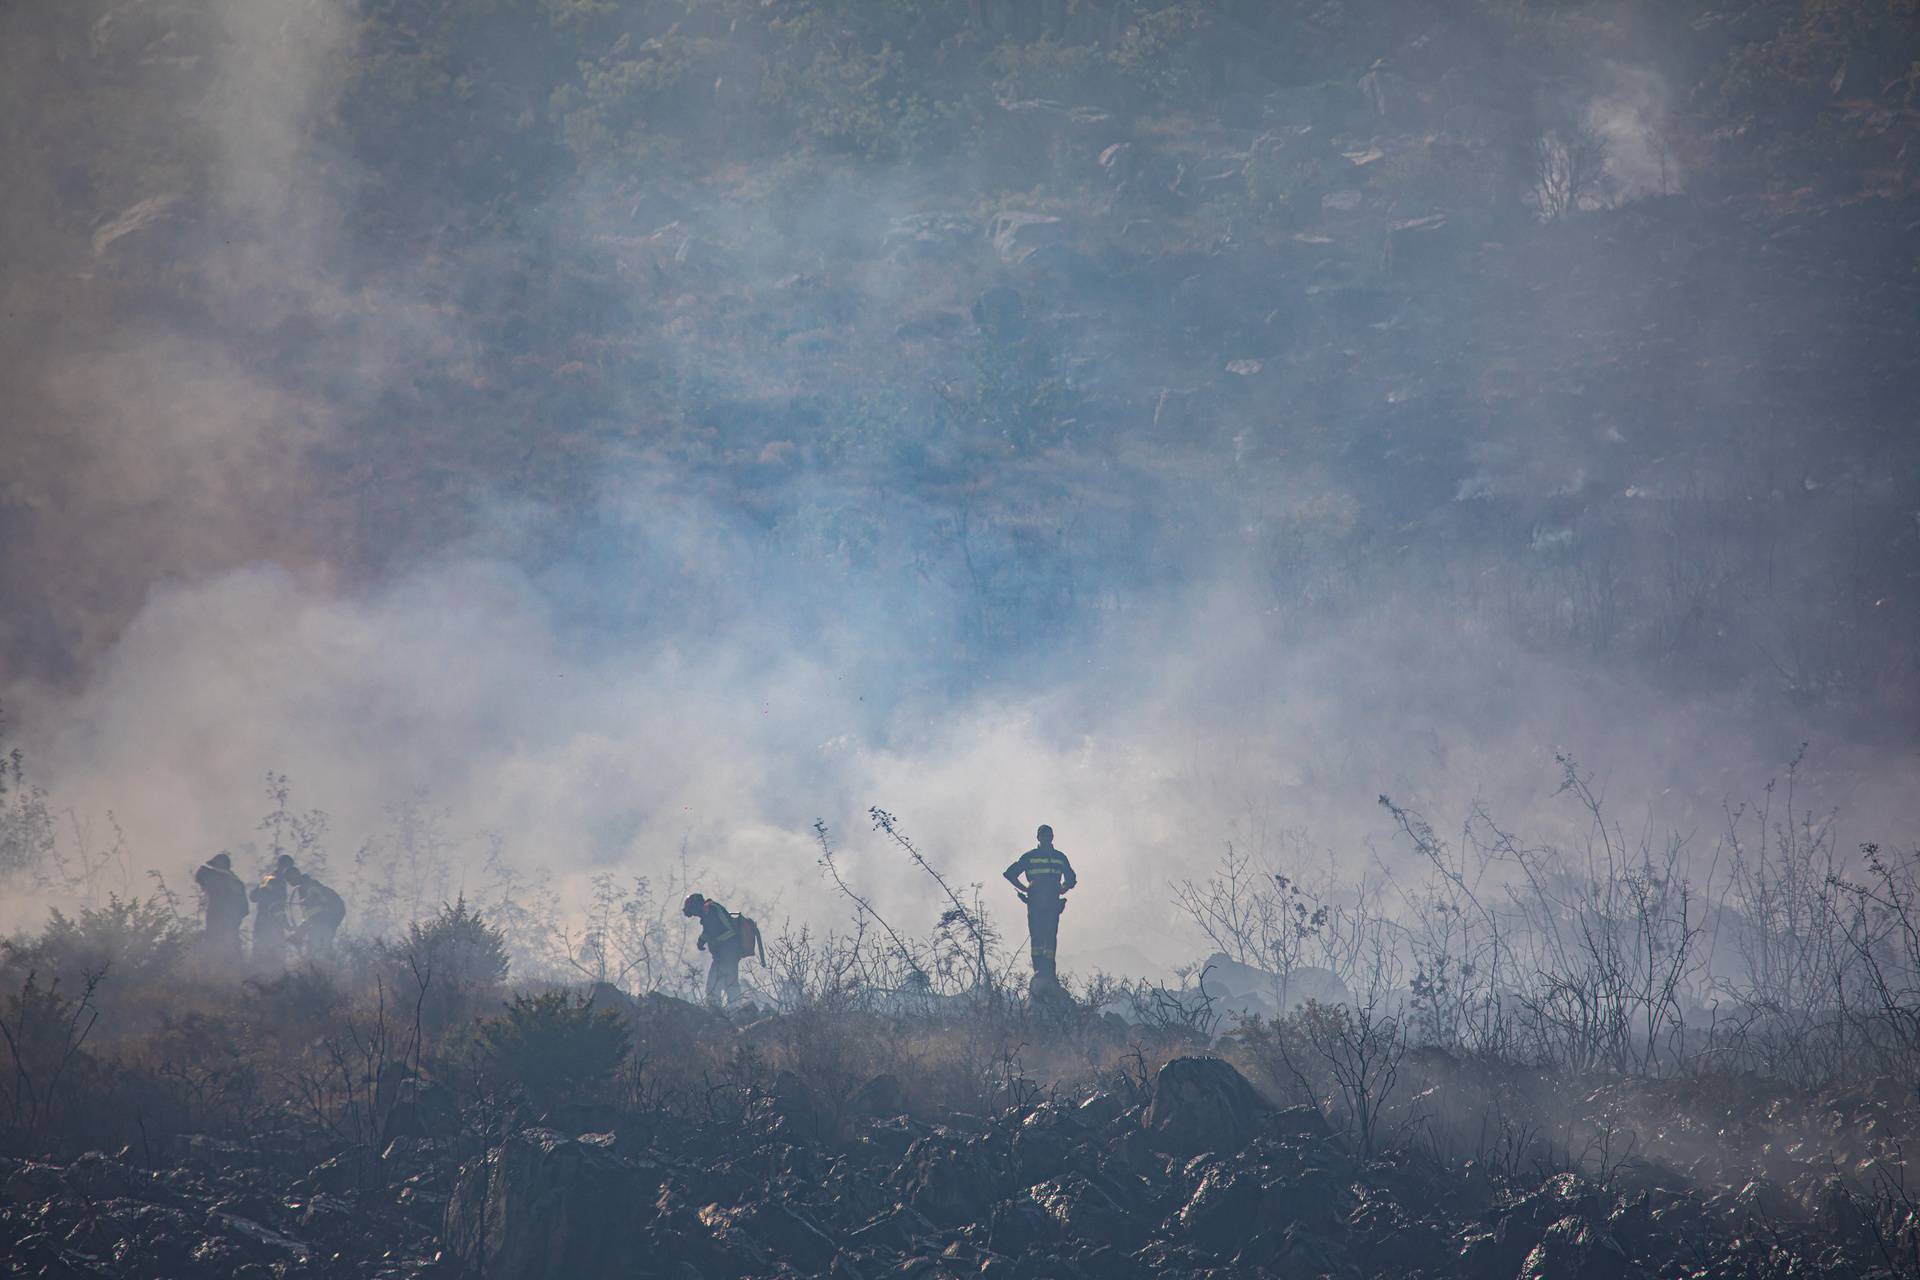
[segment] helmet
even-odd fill
[[[1043,843],[1051,840],[1054,834],[1053,830],[1050,825],[1042,824],[1037,831],[1037,838]]]
[[[293,870],[296,864],[292,856],[284,853],[279,855],[275,862],[274,867],[276,873],[284,874]]]
[[[208,861],[208,865],[224,870],[229,870],[231,866],[231,857],[226,851],[215,853]]]
[[[684,916],[692,917],[700,915],[706,902],[702,894],[696,893],[691,893],[684,900],[682,910]]]

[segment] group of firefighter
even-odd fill
[[[320,962],[332,958],[335,938],[346,916],[346,904],[339,894],[314,876],[301,870],[290,855],[281,854],[250,890],[233,870],[229,853],[221,851],[196,870],[195,879],[205,898],[205,940],[210,953],[234,960],[242,955],[241,928],[252,913],[251,959],[258,968],[282,967],[295,955]]]
[[[232,870],[230,856],[223,852],[208,860],[194,875],[206,898],[206,939],[211,950],[237,959],[241,952],[241,927],[253,906],[252,958],[256,966],[283,965],[293,952],[313,961],[330,958],[346,907],[338,893],[298,868],[291,856],[282,854],[251,891]],[[1051,826],[1039,826],[1036,846],[1022,854],[1003,873],[1026,906],[1035,989],[1058,987],[1056,959],[1059,918],[1078,879],[1066,855],[1054,845]],[[682,915],[699,921],[698,949],[710,956],[705,995],[710,1005],[740,1001],[739,962],[761,951],[758,925],[697,892],[685,897]]]

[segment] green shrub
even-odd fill
[[[190,935],[163,901],[137,898],[123,900],[111,894],[103,907],[83,907],[75,917],[53,908],[47,927],[37,939],[2,943],[13,964],[72,982],[103,975],[110,976],[118,986],[143,984],[170,976],[184,954]]]
[[[536,1107],[603,1096],[613,1084],[615,1073],[628,1053],[632,1036],[621,1017],[560,991],[514,997],[503,1015],[481,1021],[475,1029],[476,1067],[484,1080],[499,1091],[520,1093]]]
[[[583,166],[612,161],[629,164],[677,152],[689,134],[689,124],[707,105],[700,97],[720,73],[719,51],[714,42],[671,33],[581,66],[578,83],[561,86],[552,96],[552,108],[561,120],[564,143]]]
[[[804,139],[820,149],[871,161],[911,158],[920,154],[942,119],[941,107],[918,90],[900,52],[889,45],[874,51],[823,49],[801,67],[773,67],[766,81],[767,104],[775,116],[796,121]]]
[[[494,998],[507,977],[510,963],[504,934],[466,904],[463,895],[428,922],[410,924],[402,941],[387,947],[390,987],[402,1000],[420,999],[422,1025],[434,1030],[444,1029],[463,1019],[473,1009]]]
[[[1120,85],[1113,58],[1093,46],[1065,44],[1045,38],[1027,44],[1007,43],[995,50],[990,61],[996,76],[996,88],[1008,99],[1045,99],[1061,101],[1071,105],[1116,103]]]

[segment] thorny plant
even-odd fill
[[[590,982],[653,989],[661,985],[669,970],[669,941],[664,911],[646,877],[634,877],[624,892],[612,873],[602,872],[591,878],[588,917],[577,943],[564,927],[558,933],[570,969]]]
[[[899,828],[897,819],[890,813],[876,806],[868,811],[875,830],[883,832],[910,857],[912,861],[934,881],[950,905],[941,915],[934,937],[933,957],[935,970],[943,976],[952,972],[961,958],[956,943],[963,941],[971,946],[965,962],[970,966],[974,993],[991,1000],[999,996],[990,954],[997,940],[980,903],[978,886],[973,886],[973,902],[964,901],[944,876]]]
[[[292,1080],[298,1099],[310,1117],[352,1148],[376,1148],[383,1138],[393,1112],[417,1087],[425,1044],[423,1013],[434,976],[427,957],[415,957],[409,966],[413,989],[409,1000],[394,1009],[384,980],[377,982],[374,1009],[364,1016],[349,1011],[318,1041],[312,1063],[299,1069]]]
[[[0,739],[0,877],[42,881],[56,856],[55,822],[45,792],[29,784],[25,770],[25,756],[19,747],[4,749],[4,741]],[[5,729],[4,717],[0,715],[0,731]]]
[[[8,996],[4,1012],[0,1012],[0,1036],[7,1053],[6,1069],[0,1072],[0,1105],[5,1105],[8,1125],[29,1142],[39,1141],[64,1102],[62,1088],[100,1017],[93,998],[105,971],[86,975],[78,999],[60,993],[57,980],[44,988],[39,985],[35,973],[29,972],[19,991]]]
[[[873,906],[869,899],[854,891],[841,874],[824,820],[817,820],[812,828],[822,852],[818,863],[832,881],[838,891],[854,905],[856,913],[856,929],[863,929],[870,919],[885,935],[895,955],[907,971],[908,980],[918,986],[925,986],[927,979],[923,964],[899,933]]]
[[[1758,812],[1729,808],[1726,833],[1711,858],[1694,856],[1685,838],[1632,837],[1607,814],[1604,799],[1571,757],[1560,756],[1561,794],[1572,802],[1583,826],[1572,844],[1529,845],[1476,804],[1454,840],[1445,839],[1420,813],[1383,796],[1380,802],[1429,872],[1417,882],[1371,870],[1348,885],[1306,889],[1284,868],[1264,867],[1231,845],[1213,876],[1170,885],[1175,904],[1221,952],[1272,974],[1276,1009],[1292,1009],[1300,976],[1315,967],[1336,994],[1321,1001],[1360,1009],[1374,992],[1410,1043],[1581,1073],[1654,1077],[1747,1068],[1812,1087],[1840,1080],[1863,1065],[1920,1079],[1920,858],[1895,857],[1867,844],[1850,873],[1836,856],[1831,826],[1795,803],[1798,757]],[[1381,883],[1392,884],[1392,910],[1380,903]]]

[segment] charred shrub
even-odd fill
[[[92,1001],[96,983],[90,979],[75,997],[61,991],[57,981],[43,987],[35,974],[29,973],[17,992],[9,994],[0,1013],[0,1116],[12,1145],[31,1149],[64,1114],[73,1102],[73,1079],[92,1064],[82,1048],[99,1017]]]
[[[1399,1018],[1385,1015],[1374,1005],[1324,1004],[1312,1000],[1278,1020],[1245,1019],[1236,1036],[1260,1074],[1285,1094],[1312,1105],[1342,1129],[1362,1154],[1370,1154],[1381,1144],[1383,1113],[1396,1092],[1408,1044],[1405,1027]]]

